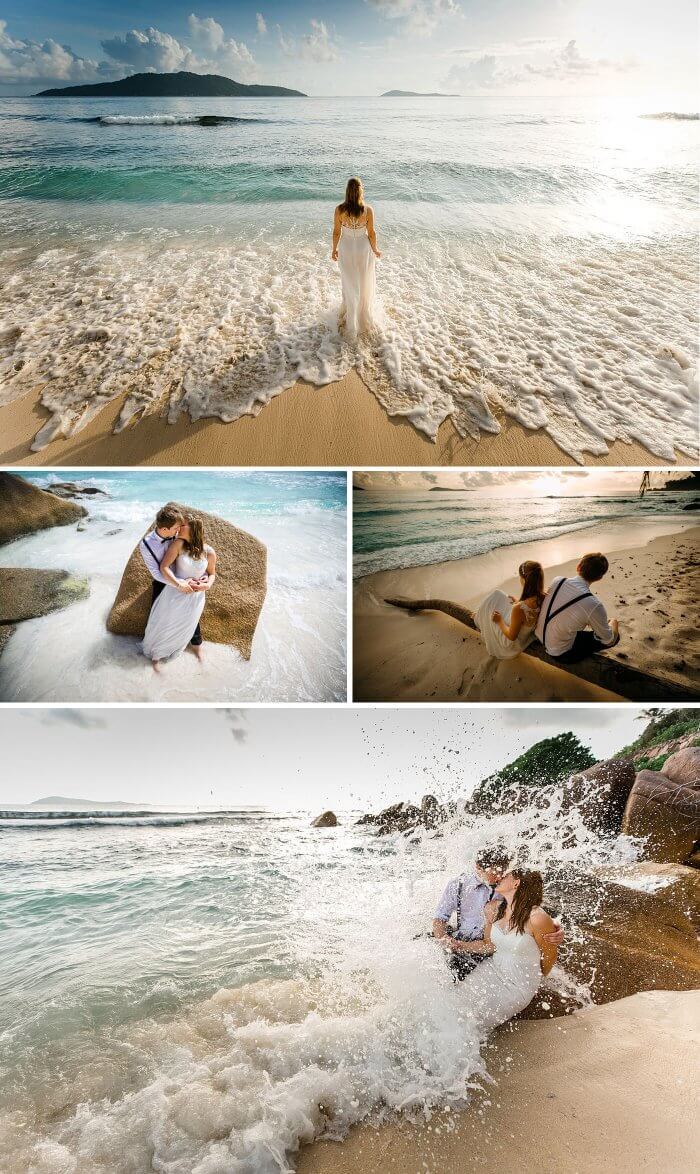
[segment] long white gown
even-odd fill
[[[162,660],[176,655],[184,650],[190,642],[205,605],[206,592],[183,593],[167,583],[152,606],[145,632],[142,648],[145,656],[152,660]],[[183,551],[172,565],[173,572],[178,579],[200,578],[206,570],[212,547],[204,546],[204,555],[196,560]]]
[[[505,933],[496,921],[491,927],[491,940],[496,953],[479,964],[459,985],[459,995],[467,1000],[469,1012],[484,1034],[513,1017],[530,1003],[542,982],[541,953],[535,940],[529,932],[521,934],[513,929]]]
[[[491,618],[494,611],[499,611],[507,627],[510,623],[511,615],[514,604],[502,590],[494,590],[483,600],[474,616],[474,619],[489,654],[499,659],[513,659],[533,640],[539,612],[524,605],[525,620],[515,640],[510,641]]]
[[[341,279],[343,299],[339,319],[339,325],[344,325],[346,336],[350,338],[371,330],[376,326],[376,296],[375,257],[368,238],[366,221],[356,228],[343,221],[338,248],[338,261]]]

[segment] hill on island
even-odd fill
[[[99,801],[61,796],[48,796],[34,801],[27,806],[34,807],[47,807],[74,810],[99,810],[124,809],[129,810],[135,808],[135,804],[119,801]],[[144,807],[151,806],[147,804],[138,805]]]
[[[394,89],[383,93],[379,96],[386,97],[455,97],[458,95],[435,92],[419,92],[399,90]]]
[[[173,97],[308,96],[300,91],[270,85],[246,85],[220,75],[202,74],[181,71],[173,73],[140,73],[112,82],[47,89],[35,95],[39,97],[82,97],[86,96],[105,97]]]

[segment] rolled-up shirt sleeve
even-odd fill
[[[457,900],[458,884],[456,880],[451,880],[445,889],[435,911],[434,917],[439,920],[447,922],[450,918],[457,908]]]
[[[598,639],[605,644],[611,644],[615,638],[614,633],[609,623],[605,607],[601,601],[597,601],[589,614],[588,621],[590,627]]]
[[[167,585],[168,581],[163,574],[158,561],[144,541],[145,540],[141,540],[139,547],[142,558],[152,578],[157,581]]]

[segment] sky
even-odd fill
[[[694,0],[514,0],[275,0],[229,0],[194,8],[180,0],[94,0],[88,7],[76,0],[8,0],[0,21],[0,86],[5,93],[24,94],[51,85],[104,81],[143,71],[172,72],[180,69],[224,74],[240,81],[287,85],[313,95],[378,94],[389,88],[432,90],[469,95],[602,95],[632,98],[697,109],[697,6]]]
[[[480,780],[507,763],[542,738],[572,729],[599,759],[620,750],[642,732],[646,720],[638,707],[559,708],[390,709],[322,709],[306,708],[229,710],[215,709],[5,709],[0,712],[0,741],[3,751],[0,805],[21,805],[49,796],[170,806],[259,806],[288,811],[375,810],[398,800],[418,799],[427,792],[442,800],[468,796]]]
[[[540,495],[589,496],[636,493],[640,488],[641,472],[637,469],[612,469],[549,468],[524,470],[520,469],[474,470],[459,473],[450,471],[360,472],[354,474],[354,485],[376,492],[385,490],[389,492],[422,490],[435,487],[469,489],[486,492],[492,497],[536,496]],[[653,470],[651,474],[652,487],[661,489],[667,481],[677,480],[688,475],[685,470]]]

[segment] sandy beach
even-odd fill
[[[343,1144],[320,1142],[301,1153],[297,1174],[375,1174],[389,1170],[409,1174],[462,1174],[465,1170],[486,1174],[525,1174],[529,1172],[591,1174],[607,1169],[626,1174],[642,1170],[678,1174],[693,1167],[697,1154],[697,1105],[700,992],[651,991],[575,1013],[567,1019],[517,1023],[496,1033],[486,1052],[488,1070],[496,1084],[475,1095],[473,1105],[462,1113],[437,1116],[427,1125],[392,1124],[379,1129],[357,1127]]]
[[[31,452],[31,441],[49,417],[37,389],[0,409],[1,465],[68,466],[187,465],[296,466],[301,465],[472,466],[559,466],[576,464],[542,429],[528,430],[495,408],[501,431],[496,435],[482,435],[478,441],[460,437],[450,419],[441,425],[436,443],[432,443],[407,420],[387,414],[354,370],[343,379],[322,388],[301,382],[272,399],[256,417],[246,416],[227,424],[214,417],[194,422],[183,414],[174,425],[155,412],[115,434],[114,429],[126,396],[108,402],[75,436],[54,441],[40,451]],[[604,457],[587,457],[587,465],[668,467],[668,459],[653,456],[641,444],[614,442]],[[687,455],[676,453],[681,464],[687,463]]]
[[[512,571],[524,559],[537,559],[545,568],[545,582],[560,574],[573,574],[580,555],[589,549],[606,552],[612,568],[595,590],[610,614],[620,620],[621,642],[610,655],[626,665],[697,688],[700,681],[700,654],[692,647],[694,609],[698,586],[696,549],[700,528],[690,520],[666,518],[634,525],[623,522],[602,524],[556,538],[502,548],[468,559],[376,573],[354,582],[354,699],[360,701],[624,701],[622,697],[581,680],[570,673],[524,654],[508,662],[489,657],[478,635],[442,613],[405,613],[383,602],[386,596],[445,597],[473,609],[496,586],[515,595],[518,583]]]

